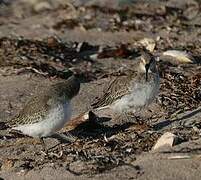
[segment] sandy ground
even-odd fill
[[[75,19],[71,9],[67,11],[62,7],[58,8],[57,4],[48,1],[53,9],[47,10],[47,4],[42,6],[42,10],[36,10],[36,4],[24,4],[20,1],[12,2],[4,11],[0,11],[0,38],[5,37],[13,39],[23,35],[24,39],[41,40],[49,36],[56,35],[64,42],[85,42],[102,47],[109,46],[113,48],[122,43],[133,45],[139,40],[145,37],[153,38],[156,43],[155,53],[170,49],[181,49],[190,51],[199,63],[183,67],[172,65],[164,70],[165,75],[161,75],[161,88],[159,96],[149,108],[138,114],[139,123],[136,119],[133,125],[126,127],[120,125],[113,127],[115,121],[108,124],[106,123],[100,126],[96,124],[88,124],[75,130],[74,134],[78,136],[78,140],[71,144],[60,144],[56,147],[58,140],[51,138],[45,140],[47,147],[51,149],[48,153],[44,153],[42,145],[35,139],[10,135],[5,131],[0,131],[0,179],[73,179],[125,179],[154,180],[196,180],[201,178],[200,156],[201,152],[200,125],[201,118],[200,99],[200,59],[201,55],[200,30],[200,1],[188,0],[181,3],[173,3],[173,1],[167,1],[168,5],[151,3],[150,7],[145,5],[141,6],[134,5],[135,12],[128,11],[128,18],[123,10],[117,12],[112,10],[104,11],[95,7],[94,11],[87,2],[88,9],[83,10],[78,4]],[[9,120],[22,109],[25,103],[35,94],[61,79],[57,76],[51,77],[28,71],[20,71],[24,68],[11,64],[3,65],[2,59],[6,59],[10,62],[16,58],[20,49],[15,49],[15,53],[5,53],[11,46],[5,47],[0,43],[0,122]],[[111,58],[96,59],[92,64],[92,70],[96,69],[95,79],[83,82],[79,94],[73,100],[73,118],[90,109],[90,105],[96,97],[100,95],[105,85],[109,80],[108,75],[122,67],[132,67],[133,63],[126,58],[119,57]],[[153,145],[164,132],[172,132],[182,139],[180,143],[173,147],[165,147],[152,152]],[[38,50],[35,57],[34,52],[31,56],[43,62],[47,54],[43,57]],[[71,65],[77,67],[85,67],[88,61],[82,59],[81,63]],[[70,17],[74,21],[69,24],[75,28],[69,28],[63,21]],[[134,16],[134,22],[142,23],[139,27],[135,23],[135,27],[129,20]],[[165,98],[166,108],[160,103],[163,95]],[[106,142],[104,136],[112,140]],[[62,27],[57,27],[61,21]],[[87,15],[84,20],[80,17]],[[122,21],[118,21],[118,14]],[[98,18],[93,15],[95,11]],[[105,6],[103,1],[100,6]],[[184,111],[178,111],[184,107]],[[65,66],[69,67],[70,63]]]
[[[63,166],[59,166],[56,162],[49,162],[45,160],[45,164],[30,170],[29,171],[23,170],[23,162],[19,162],[13,167],[10,165],[8,159],[22,159],[21,161],[32,159],[45,158],[40,153],[40,145],[25,145],[19,144],[19,147],[8,147],[6,148],[1,145],[1,158],[3,163],[7,163],[9,164],[2,164],[1,177],[7,179],[62,179],[89,179],[87,178],[96,179],[156,179],[160,180],[162,179],[166,180],[173,179],[200,179],[200,158],[201,140],[196,140],[183,143],[173,148],[168,147],[157,151],[152,151],[140,154],[134,154],[129,157],[128,163],[123,164],[110,170],[107,170],[102,173],[93,175],[79,173],[86,170],[82,161],[77,161],[71,164],[71,167],[76,173],[66,170],[65,162],[62,162]],[[28,75],[1,77],[1,81],[3,81],[3,85],[0,90],[2,99],[6,99],[1,102],[1,118],[4,119],[10,117],[16,113],[16,109],[20,109],[26,100],[35,93],[34,92],[44,88],[53,82],[43,77],[37,77],[37,76],[28,74]],[[97,88],[101,90],[103,82],[93,82],[90,84],[83,84],[79,94],[73,101],[74,107],[74,114],[78,114],[85,111],[93,98],[92,95],[96,97]],[[201,112],[199,111],[193,115],[190,115],[190,119],[200,119]],[[168,159],[174,156],[180,156],[188,155],[191,157],[184,159]],[[48,141],[51,145],[57,143],[49,138]],[[8,101],[12,103],[12,108],[8,105]],[[80,106],[84,103],[87,106]],[[16,84],[18,84],[18,88],[16,88]],[[26,152],[28,147],[29,151]],[[13,91],[14,87],[16,91]]]

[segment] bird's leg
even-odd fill
[[[45,146],[44,138],[42,137],[39,139],[41,144],[44,150],[45,148],[46,150],[46,144]]]
[[[122,111],[124,112],[115,114],[114,118],[112,118],[115,123],[120,124],[124,124],[130,122],[130,119],[127,113],[128,112]]]
[[[76,139],[74,136],[67,132],[65,134],[67,135],[56,133],[55,133],[49,136],[49,137],[54,138],[60,141],[59,143],[52,147],[48,148],[47,148],[45,144],[44,139],[42,136],[40,139],[40,141],[43,147],[43,151],[42,151],[46,156],[48,153],[48,151],[54,148],[59,145],[59,144],[64,143],[74,142]]]
[[[130,122],[130,118],[128,113],[124,111],[123,113],[123,117],[125,120],[124,119],[125,123],[126,123]]]
[[[123,116],[125,120],[124,119],[125,123],[132,123],[136,121],[136,117],[135,113],[131,112],[123,112]]]
[[[40,137],[39,140],[42,146],[42,150],[43,148],[42,152],[47,155],[48,151],[48,150],[45,143],[44,138],[45,137]]]
[[[68,132],[65,132],[65,134],[61,134],[57,133],[52,134],[51,137],[54,138],[58,139],[61,143],[69,143],[70,141],[70,143],[75,141],[76,139],[73,135]]]

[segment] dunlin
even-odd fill
[[[80,87],[80,81],[75,77],[73,76],[65,81],[57,83],[51,86],[42,92],[40,92],[29,101],[20,112],[17,116],[12,119],[7,123],[11,130],[16,130],[23,134],[33,137],[37,137],[40,138],[54,136],[60,136],[56,132],[60,130],[70,118],[72,112],[71,103],[71,99],[78,94]],[[71,139],[66,136],[67,141]],[[61,136],[62,140],[64,137],[62,134]]]
[[[159,74],[156,66],[156,62],[155,58],[152,54],[148,53],[142,53],[141,57],[138,59],[137,64],[134,69],[130,70],[126,75],[119,76],[112,80],[104,91],[103,95],[99,98],[97,102],[91,105],[95,109],[100,109],[109,108],[113,111],[120,114],[134,113],[135,112],[150,104],[154,99],[158,93],[159,89]]]

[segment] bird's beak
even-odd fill
[[[145,77],[146,77],[146,81],[148,81],[148,73],[150,65],[150,63],[145,65],[146,72]]]

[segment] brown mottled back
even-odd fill
[[[134,72],[130,73],[127,77],[127,75],[120,76],[114,79],[110,82],[109,86],[104,89],[104,91],[103,95],[99,98],[97,102],[93,103],[91,106],[94,108],[103,107],[111,104],[115,101],[119,99],[123,96],[130,93],[131,82],[132,84],[135,80],[136,82],[142,78],[146,79],[145,78],[145,76],[143,74]]]
[[[80,82],[73,76],[71,77],[65,81],[54,84],[42,92],[33,97],[24,107],[17,116],[16,116],[12,119],[8,123],[9,126],[13,126],[36,123],[43,120],[48,114],[51,109],[59,103],[64,103],[67,101],[71,100],[74,96],[78,94],[80,87]]]

